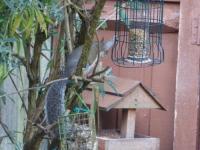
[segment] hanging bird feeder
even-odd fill
[[[164,0],[116,0],[116,13],[115,36],[115,44],[112,50],[112,60],[116,65],[124,67],[143,67],[162,63],[164,59],[164,52],[162,46],[162,37],[163,15],[163,8]]]

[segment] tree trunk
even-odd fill
[[[41,142],[42,142],[43,138],[43,136],[46,134],[44,132],[38,129],[39,130],[34,132],[37,132],[35,134],[30,140],[26,141],[26,143],[24,145],[23,150],[39,150]]]
[[[36,102],[37,104],[37,100],[40,96],[39,89],[35,89],[33,90],[29,90],[28,97],[28,108],[27,121],[24,136],[23,141],[25,145],[24,146],[24,150],[38,150],[43,137],[44,132],[38,131],[39,129],[35,126],[32,125],[35,123],[34,117],[37,107]],[[42,47],[43,44],[46,39],[46,36],[44,32],[40,31],[40,28],[36,34],[36,39],[35,39],[33,55],[28,65],[30,66],[30,71],[32,75],[31,78],[29,76],[29,88],[35,87],[39,85],[40,85],[40,58]],[[44,101],[44,99],[41,100]]]

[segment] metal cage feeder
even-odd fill
[[[164,51],[162,47],[162,38],[163,16],[163,10],[164,0],[116,0],[116,12],[115,35],[115,43],[112,50],[112,61],[117,65],[123,67],[143,67],[162,63],[164,60]]]
[[[94,115],[90,112],[83,112],[85,113],[81,113],[69,114],[65,116],[61,116],[59,119],[59,132],[61,143],[61,150],[92,150],[96,147],[97,147],[96,135],[95,120]]]

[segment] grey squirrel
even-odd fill
[[[65,99],[64,101],[65,94],[65,90],[67,89],[69,82],[69,80],[61,80],[63,81],[59,81],[52,84],[50,86],[45,97],[45,114],[47,118],[47,124],[52,124],[58,121],[59,116],[63,115],[65,112]],[[75,72],[80,58],[82,53],[83,46],[79,46],[73,50],[71,54],[69,54],[66,58],[66,63],[64,68],[61,72],[60,78],[70,78]],[[95,61],[97,57],[99,52],[98,51],[99,48],[100,50],[100,56],[102,56],[108,53],[108,51],[114,44],[114,42],[115,38],[113,37],[112,39],[108,41],[94,42],[91,47],[88,60],[88,64],[90,65]],[[55,137],[53,138],[55,138],[59,135],[54,135]]]

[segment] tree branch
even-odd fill
[[[24,53],[26,61],[25,63],[26,63],[25,67],[26,65],[27,76],[29,80],[33,79],[33,77],[30,67],[30,59],[31,55],[30,57],[31,46],[30,41],[24,40],[23,42],[24,52]]]
[[[59,36],[57,40],[58,40],[58,44],[55,46],[55,50],[53,51],[52,58],[52,64],[53,64],[51,68],[50,67],[50,72],[48,80],[49,81],[53,80],[59,77],[58,75],[60,74],[58,74],[60,67],[60,63],[61,55],[60,50],[61,46],[61,42],[64,36],[65,30],[64,32],[64,28],[65,22],[63,21],[60,26],[59,29]]]
[[[81,75],[82,73],[82,68],[84,68],[87,63],[87,62],[89,55],[90,48],[92,44],[94,36],[96,32],[96,28],[98,24],[100,18],[101,12],[105,4],[106,0],[97,0],[96,4],[95,5],[91,20],[90,21],[90,26],[88,34],[85,35],[85,42],[82,53],[76,72],[77,75]]]
[[[44,32],[40,31],[40,29],[38,29],[38,32],[36,34],[34,47],[33,54],[31,61],[30,68],[31,66],[31,71],[33,75],[33,79],[32,79],[34,83],[36,83],[40,82],[40,69],[39,64],[40,66],[40,57],[43,43],[46,39],[46,36]]]

